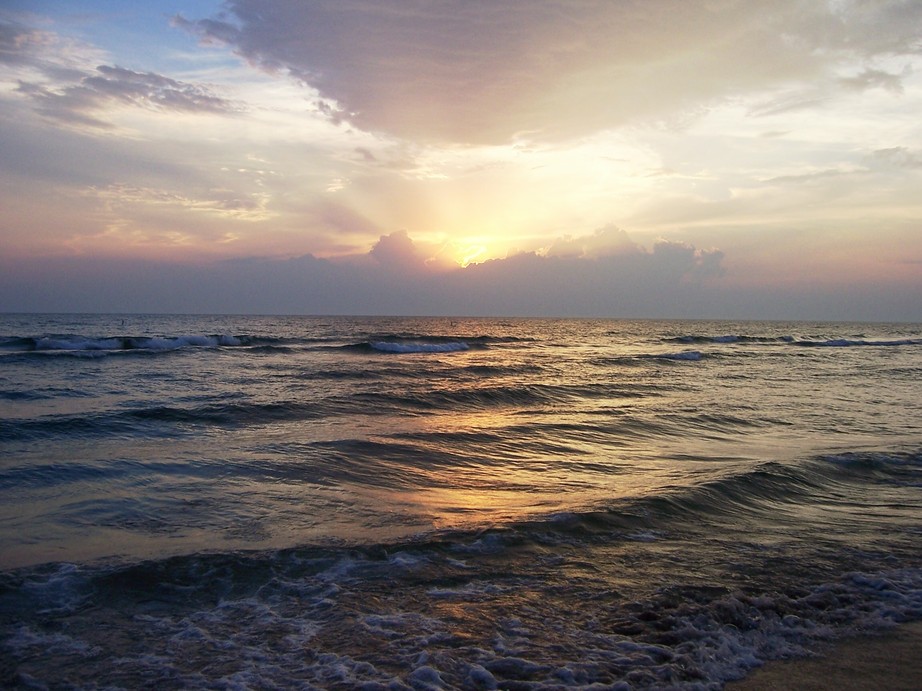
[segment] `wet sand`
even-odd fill
[[[880,636],[847,639],[817,652],[819,657],[771,662],[752,672],[747,678],[726,684],[727,691],[777,691],[795,689],[802,691],[819,691],[833,689],[837,691],[876,689],[892,691],[919,691],[922,687],[922,621],[899,626],[892,631]]]

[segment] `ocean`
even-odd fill
[[[10,688],[305,689],[717,689],[768,660],[803,655],[841,636],[879,632],[922,616],[922,325],[695,321],[0,314],[0,685]]]

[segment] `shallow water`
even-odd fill
[[[4,652],[0,678],[13,686],[265,688],[404,688],[717,687],[768,658],[801,653],[818,640],[922,617],[922,548],[922,325],[547,320],[1,315],[0,322],[0,616]]]

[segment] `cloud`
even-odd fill
[[[858,91],[862,91],[873,88],[882,88],[897,94],[902,94],[904,90],[901,75],[894,74],[884,71],[876,69],[866,69],[854,76],[842,78],[838,81],[845,86]]]
[[[84,298],[83,309],[187,309],[179,294],[194,295],[198,310],[540,314],[703,315],[708,295],[726,304],[730,284],[752,291],[753,316],[765,315],[773,288],[799,281],[804,292],[847,275],[856,286],[911,273],[898,259],[919,254],[919,32],[922,3],[863,0],[748,2],[729,0],[414,2],[390,0],[231,0],[213,17],[173,21],[193,34],[157,33],[151,13],[20,15],[24,23],[0,22],[1,245],[6,259],[84,252],[65,266],[87,289],[59,289],[48,310]],[[109,270],[124,288],[144,276],[167,296],[162,306],[133,286],[93,307],[90,286]],[[200,273],[158,265],[184,289],[181,294],[141,261],[130,270],[115,257],[199,262]],[[146,34],[164,42],[139,51],[131,43],[143,14]],[[44,295],[40,279],[23,279],[31,294],[2,295],[7,302]],[[201,262],[251,255],[266,257],[232,265]],[[88,45],[76,36],[94,36],[100,47]],[[194,35],[212,46],[193,50]],[[602,226],[610,218],[632,230]],[[249,293],[233,280],[246,275]]]
[[[242,195],[226,189],[213,189],[199,197],[173,190],[139,187],[121,183],[116,183],[103,188],[90,187],[84,194],[106,201],[110,207],[121,206],[162,206],[209,214],[224,218],[253,221],[263,220],[270,216],[266,209],[267,195],[257,193]]]
[[[43,37],[48,35],[9,21],[0,21],[0,64],[13,65],[29,64],[32,60],[31,53],[34,48],[47,44]]]
[[[240,110],[240,106],[211,92],[205,86],[190,84],[150,72],[142,73],[118,67],[101,65],[96,68],[96,74],[83,76],[76,84],[46,86],[42,84],[20,81],[18,91],[28,96],[35,102],[37,111],[43,115],[64,122],[102,127],[110,127],[108,122],[93,115],[117,104],[135,106],[150,110],[198,113],[233,113]]]
[[[552,257],[597,258],[612,255],[631,253],[636,253],[642,250],[629,237],[626,231],[613,225],[608,225],[597,230],[592,234],[574,237],[566,236],[556,240],[543,252],[544,256]]]
[[[429,243],[413,241],[406,230],[399,230],[380,237],[367,255],[387,272],[401,278],[411,275],[420,275],[426,273],[435,273],[458,269],[458,264],[446,255],[446,250],[452,247],[450,243]]]
[[[174,23],[196,32],[204,41],[227,44],[253,64],[271,72],[288,74],[318,89],[335,107],[335,114],[369,131],[383,131],[411,140],[497,143],[522,135],[535,139],[556,139],[581,136],[630,122],[675,118],[727,98],[819,80],[833,82],[843,63],[852,64],[887,56],[919,52],[916,27],[922,24],[922,4],[899,1],[816,3],[786,0],[761,5],[740,1],[651,0],[642,4],[599,0],[577,3],[566,0],[517,0],[487,4],[456,0],[433,3],[408,3],[401,0],[353,0],[349,2],[307,3],[297,0],[230,0],[221,16],[193,20],[177,17]],[[842,88],[898,87],[898,77],[872,68],[839,82]]]
[[[768,99],[755,104],[749,110],[749,114],[755,117],[762,117],[773,116],[821,107],[828,103],[830,96],[827,91],[814,86],[808,89],[774,95]]]
[[[869,159],[872,165],[878,167],[910,170],[922,168],[922,150],[912,150],[906,147],[891,147],[884,149],[880,149],[873,151]]]
[[[383,266],[391,269],[417,271],[423,268],[425,264],[424,258],[420,255],[405,229],[386,235],[382,235],[370,252],[370,256]]]
[[[22,68],[38,70],[53,76],[65,78],[78,74],[94,62],[98,62],[104,54],[99,50],[73,39],[63,37],[53,32],[38,29],[0,16],[0,63],[13,68]]]
[[[83,78],[82,86],[93,91],[101,98],[106,98],[144,107],[196,112],[234,112],[238,108],[231,102],[215,95],[203,86],[186,83],[150,72],[141,73],[123,68],[103,65],[96,68],[100,75]]]
[[[194,265],[168,264],[140,260],[122,261],[90,256],[37,259],[10,266],[0,281],[0,310],[195,311],[207,312],[510,315],[678,316],[695,312],[709,288],[708,280],[720,277],[722,254],[718,251],[702,252],[687,244],[658,242],[650,252],[634,244],[632,252],[589,258],[523,253],[466,267],[438,271],[426,262],[429,247],[418,247],[404,230],[383,235],[367,255],[337,261],[318,258],[310,254],[291,259],[249,258]]]
[[[183,313],[474,315],[495,316],[592,316],[601,317],[922,320],[922,306],[918,299],[922,276],[910,263],[899,276],[890,273],[860,282],[852,272],[839,273],[805,290],[804,280],[762,286],[743,283],[722,272],[724,256],[720,250],[703,250],[685,243],[659,241],[652,249],[591,259],[523,253],[445,272],[409,272],[394,264],[385,265],[366,255],[366,261],[333,261],[308,254],[290,259],[246,258],[204,264],[174,263],[81,256],[12,260],[0,256],[0,311],[93,311]],[[393,239],[398,249],[407,249],[402,232]]]
[[[152,72],[141,72],[106,64],[87,65],[87,60],[101,58],[100,51],[46,31],[40,31],[11,21],[0,21],[0,63],[17,70],[16,91],[30,99],[38,113],[60,122],[97,128],[111,128],[111,123],[101,115],[114,105],[126,105],[153,111],[230,114],[241,111],[241,105],[218,95],[205,85],[186,82]]]
[[[722,276],[724,272],[721,262],[724,256],[723,252],[717,249],[701,250],[687,243],[660,239],[654,244],[651,262],[658,270],[684,279],[699,279]]]
[[[840,168],[818,170],[812,171],[806,173],[778,176],[762,180],[761,182],[769,185],[776,184],[788,184],[811,183],[819,181],[865,174],[867,171],[863,169],[851,168],[846,169]]]

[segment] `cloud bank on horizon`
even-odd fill
[[[13,2],[0,12],[0,270],[0,310],[211,311],[682,316],[922,320],[922,123],[922,4],[903,0],[774,1],[700,0],[503,2],[365,0],[303,2],[299,0],[161,1],[133,7],[101,1],[61,2]]]

